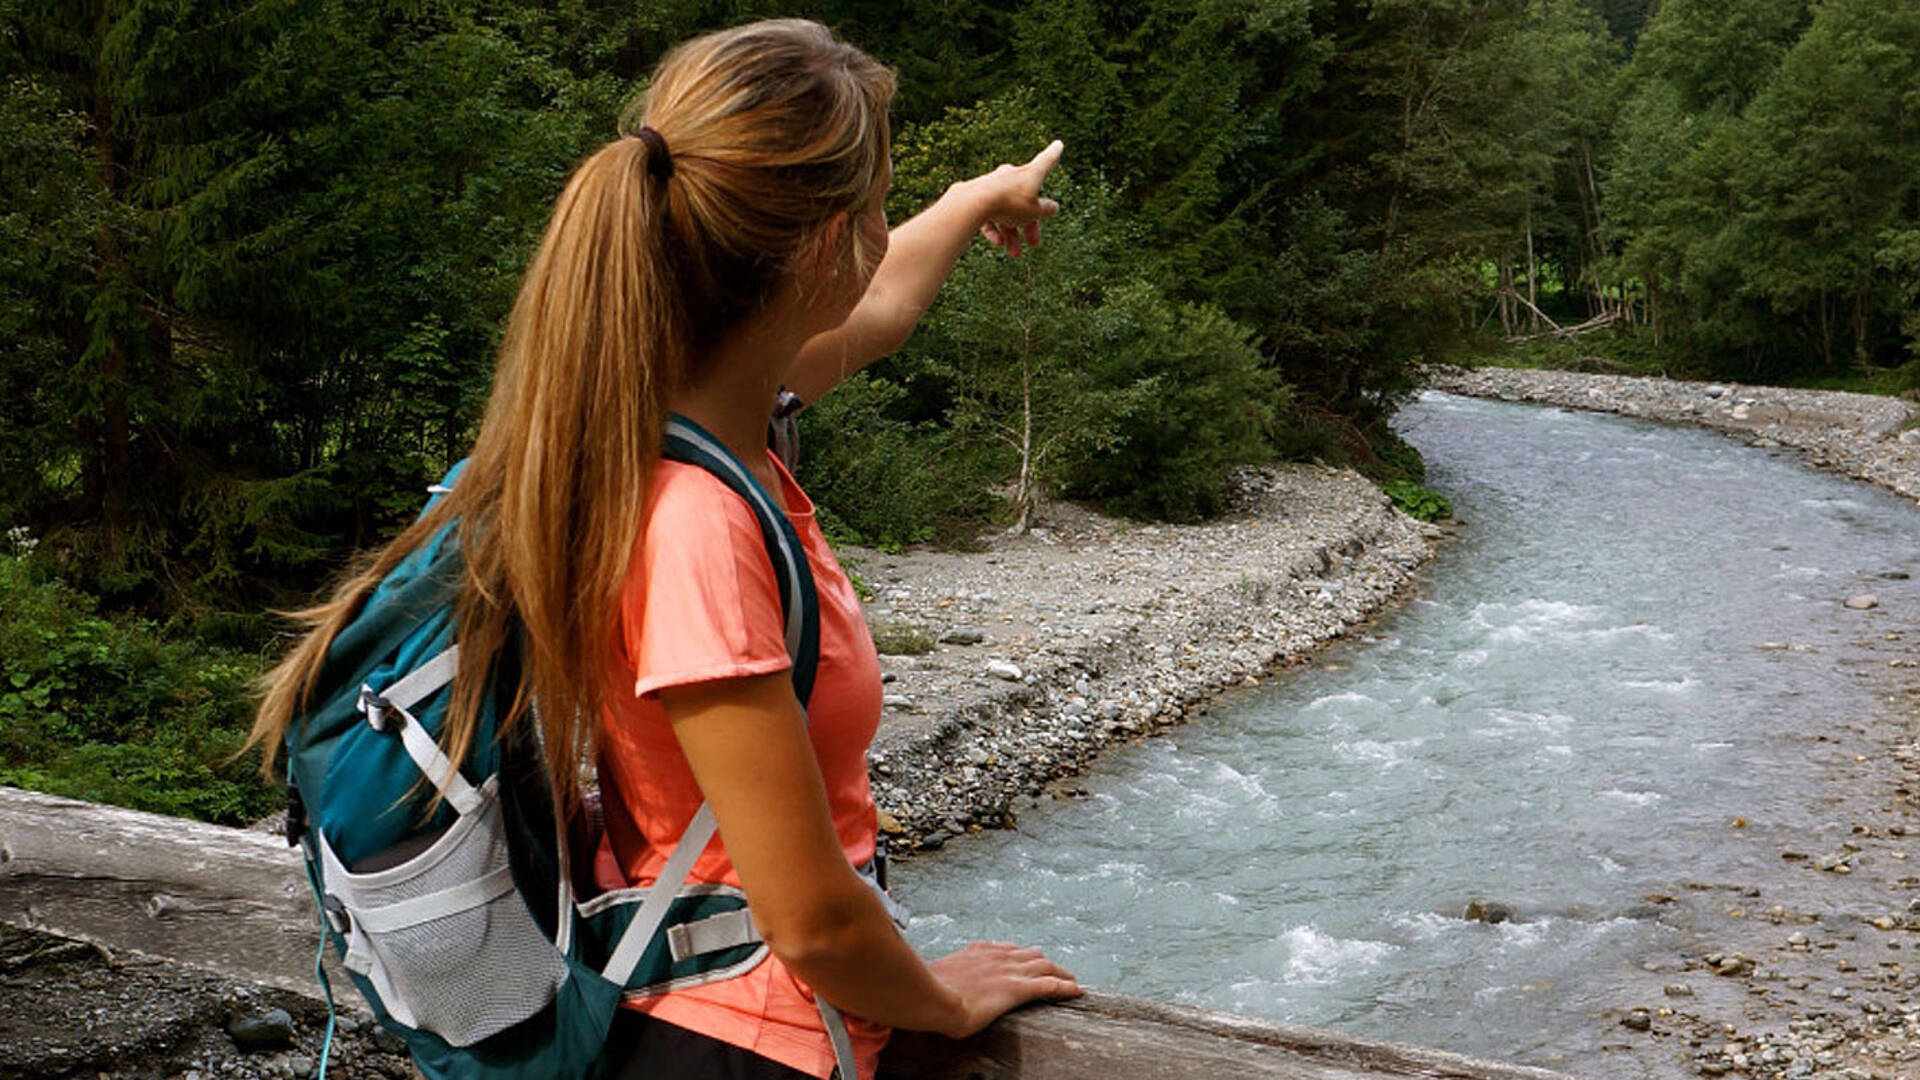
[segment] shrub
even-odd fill
[[[278,805],[280,794],[258,777],[257,758],[231,760],[251,721],[250,682],[262,671],[262,661],[246,653],[165,638],[145,619],[97,614],[95,600],[42,571],[27,557],[0,553],[0,782],[72,797],[229,824],[242,824],[266,815]]]
[[[1414,482],[1403,480],[1394,480],[1382,484],[1381,489],[1400,510],[1421,521],[1429,522],[1452,517],[1453,511],[1450,501],[1443,495]]]
[[[960,445],[950,432],[936,424],[904,417],[906,390],[884,377],[860,372],[801,415],[800,481],[820,506],[822,524],[834,541],[894,550],[908,544],[933,542],[951,545],[962,543],[992,508],[988,469],[979,451]]]

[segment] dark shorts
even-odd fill
[[[612,1063],[614,1080],[812,1080],[810,1075],[732,1044],[667,1023],[630,1009],[617,1009],[607,1047],[607,1060]]]

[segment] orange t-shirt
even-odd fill
[[[617,695],[602,717],[599,770],[606,797],[607,835],[615,868],[602,868],[606,886],[650,885],[703,798],[655,693],[663,688],[789,670],[777,582],[754,513],[739,496],[699,467],[663,460],[653,475],[642,531],[621,600],[621,675],[634,694]],[[776,460],[789,517],[805,550],[820,601],[820,656],[809,709],[809,735],[822,773],[837,836],[848,859],[858,866],[875,853],[876,820],[865,756],[882,712],[879,664],[854,588],[829,551],[808,498]],[[836,1064],[813,997],[776,957],[769,957],[745,975],[627,1002],[627,1006],[819,1077],[828,1077]],[[890,1029],[848,1014],[847,1021],[862,1077],[872,1077]],[[718,836],[697,862],[691,880],[741,885]]]

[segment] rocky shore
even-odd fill
[[[1874,717],[1809,716],[1807,767],[1826,778],[1829,821],[1804,836],[1777,836],[1779,867],[1741,880],[1688,882],[1672,896],[1647,897],[1687,943],[1670,953],[1650,957],[1622,980],[1614,1005],[1596,1018],[1616,1031],[1608,1056],[1580,1070],[1599,1077],[1740,1077],[1767,1080],[1915,1080],[1920,1077],[1920,956],[1920,855],[1920,650],[1920,613],[1860,595],[1846,603],[1860,624],[1842,665],[1876,690],[1884,706]],[[1715,427],[1758,447],[1797,452],[1810,464],[1872,482],[1906,497],[1920,499],[1920,434],[1910,402],[1866,395],[1532,370],[1485,369],[1440,373],[1431,385],[1452,393]],[[1762,647],[1807,648],[1783,641]]]
[[[1130,524],[1059,503],[1043,510],[1039,527],[1023,537],[993,537],[979,553],[846,551],[843,557],[866,587],[868,619],[881,649],[887,709],[870,758],[875,795],[895,853],[938,848],[956,835],[1005,824],[1033,800],[1072,794],[1051,784],[1080,770],[1100,748],[1184,721],[1223,693],[1249,686],[1376,614],[1396,597],[1442,533],[1395,510],[1377,488],[1353,472],[1313,466],[1284,466],[1243,472],[1234,510],[1219,520],[1192,526]]]

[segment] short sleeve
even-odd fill
[[[694,466],[662,461],[656,472],[641,539],[620,600],[622,647],[635,673],[634,693],[640,697],[668,688],[727,678],[769,674],[792,666],[784,645],[784,622],[776,579],[754,514],[744,501],[715,478]]]

